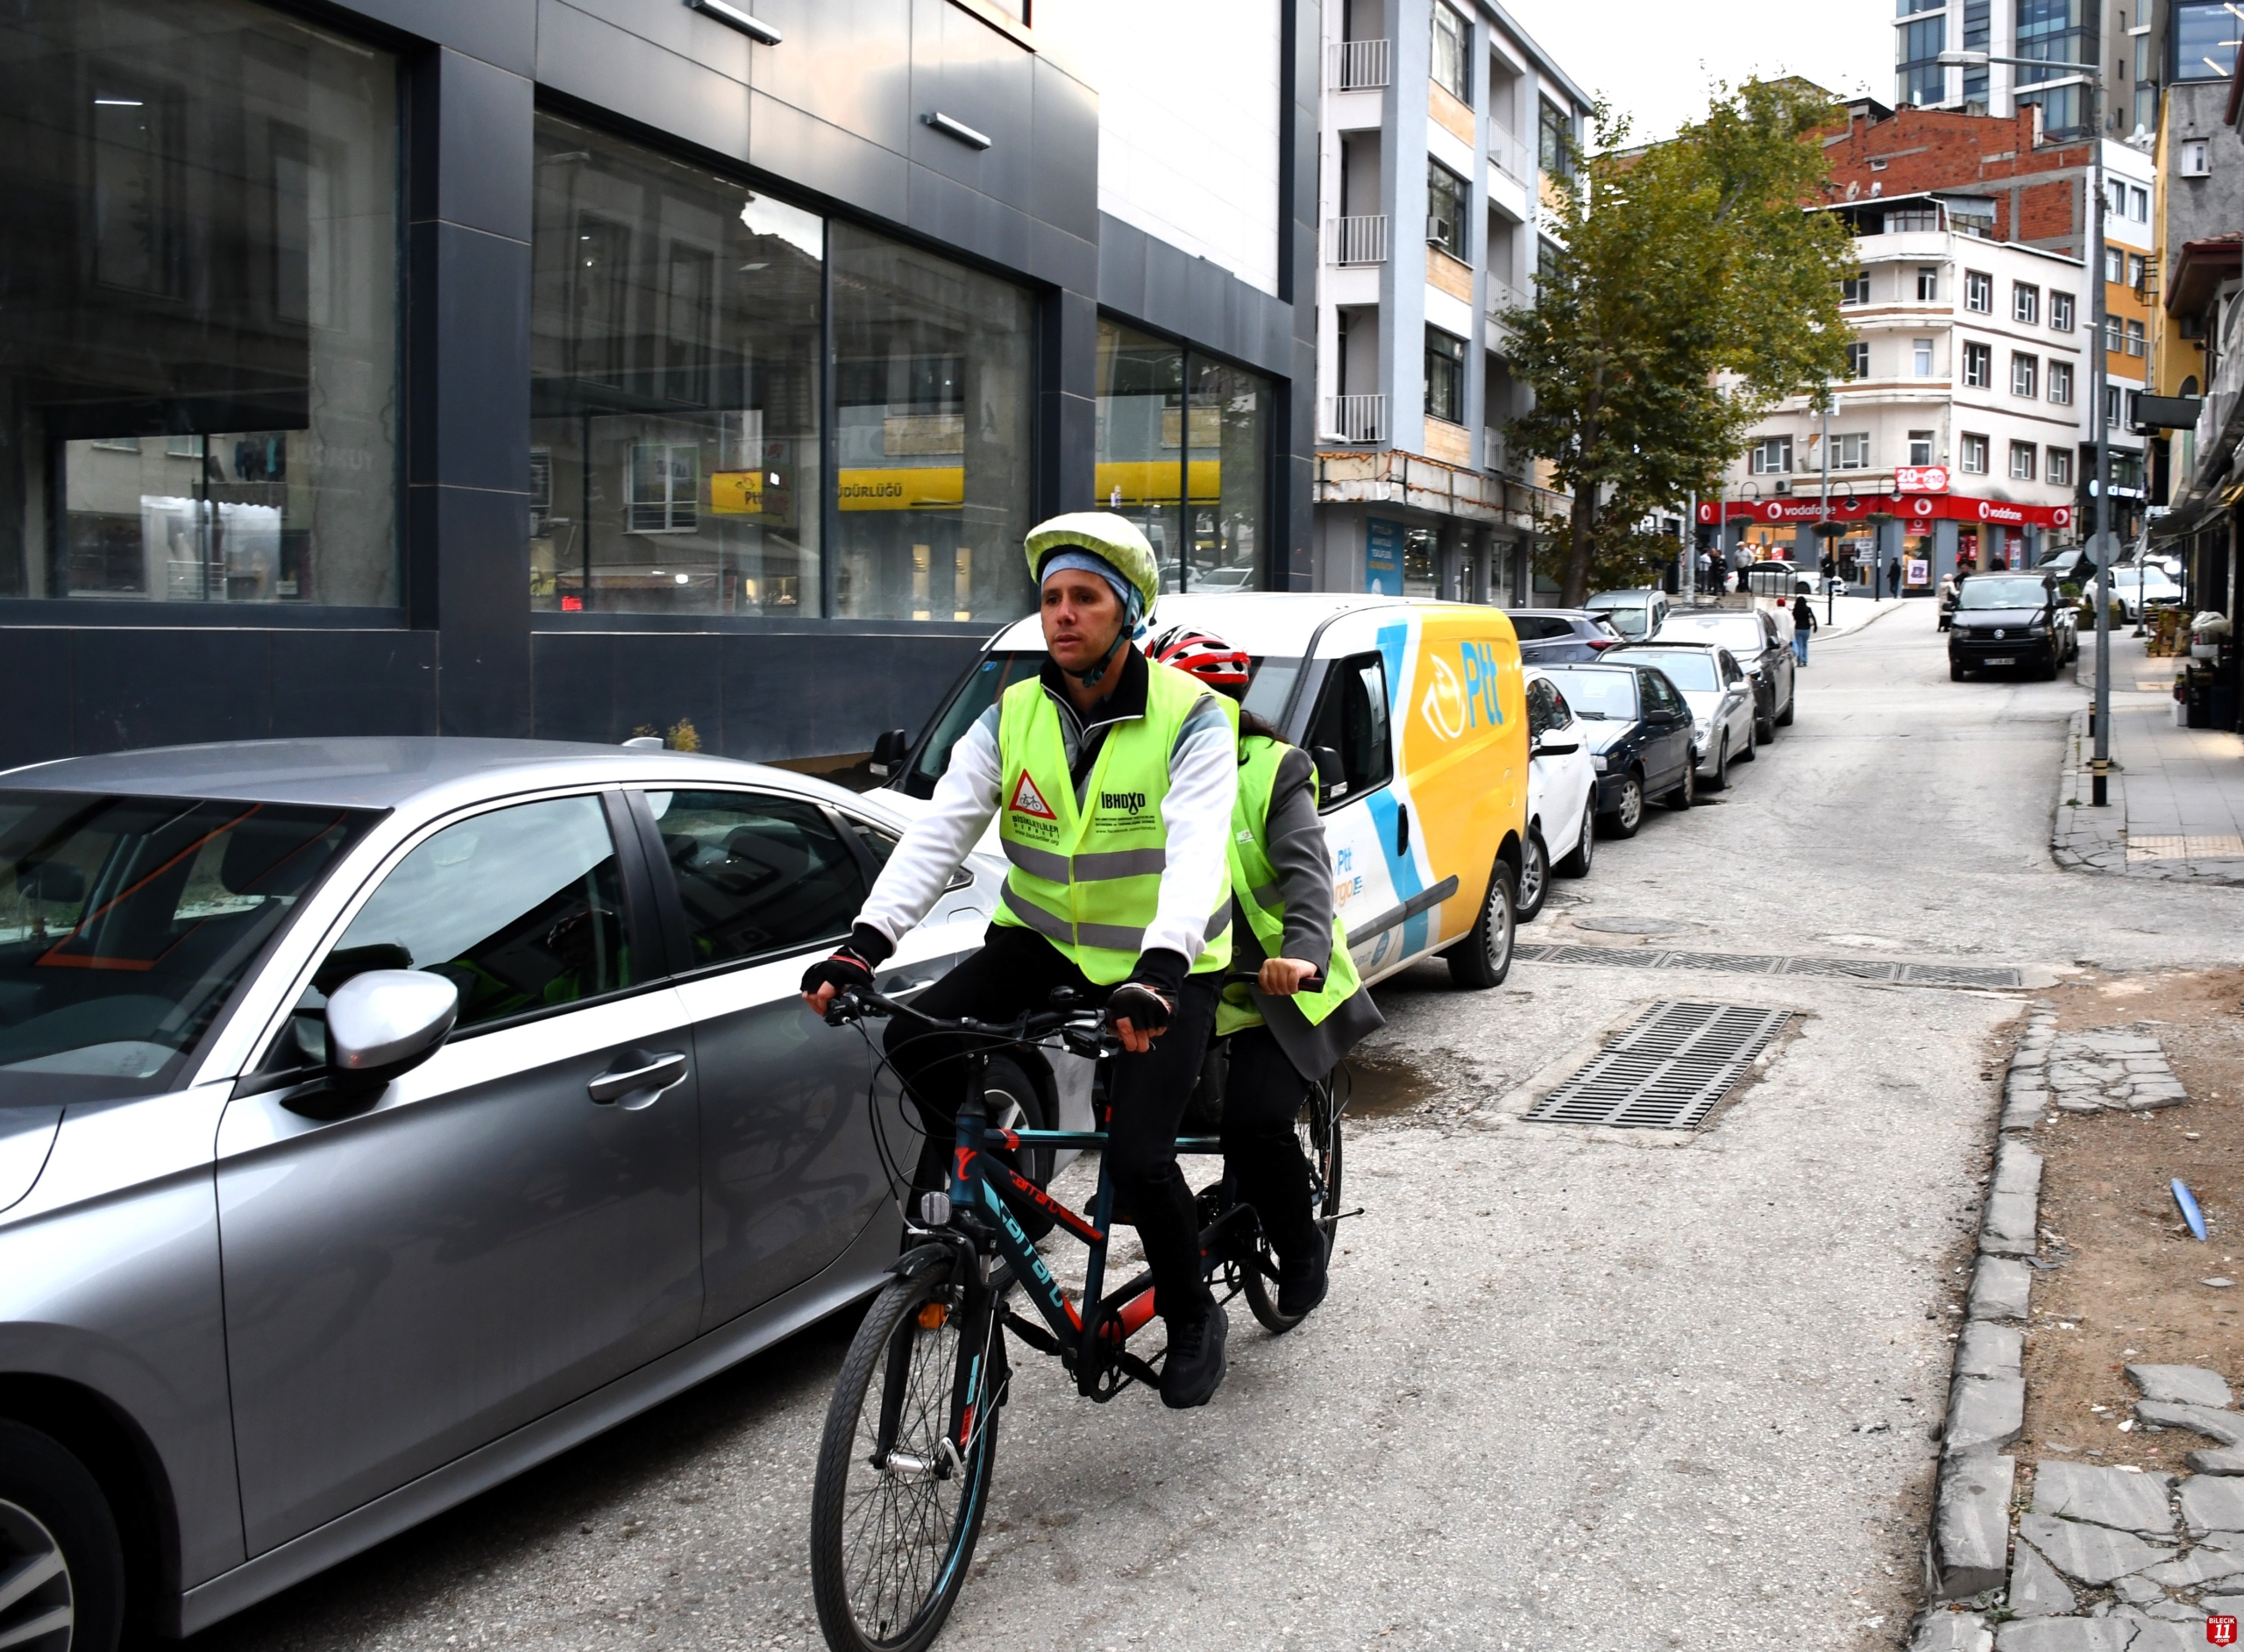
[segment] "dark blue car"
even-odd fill
[[[1597,808],[1600,824],[1609,836],[1632,837],[1641,826],[1647,798],[1661,798],[1675,809],[1689,809],[1696,798],[1692,718],[1685,698],[1661,670],[1616,663],[1547,666],[1575,714],[1598,776]]]

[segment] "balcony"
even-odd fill
[[[1338,217],[1329,221],[1327,259],[1332,264],[1344,266],[1383,264],[1388,257],[1389,218],[1386,214]]]
[[[1387,398],[1382,394],[1344,394],[1326,398],[1325,440],[1368,443],[1384,441],[1387,436]]]
[[[1509,177],[1523,184],[1531,182],[1534,175],[1533,164],[1526,146],[1521,140],[1492,124],[1489,128],[1489,157],[1497,167]]]
[[[1491,319],[1495,319],[1509,308],[1530,308],[1534,301],[1532,293],[1514,285],[1491,271],[1486,280],[1486,308]]]
[[[1386,39],[1338,42],[1328,46],[1328,90],[1341,91],[1383,89],[1390,83],[1390,42]]]

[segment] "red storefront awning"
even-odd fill
[[[2072,507],[2030,505],[1957,495],[1879,496],[1834,498],[1829,501],[1830,520],[1850,524],[1864,522],[1874,510],[1904,521],[1907,531],[1921,531],[1935,521],[2060,528],[2070,527],[2075,519]],[[1822,502],[1816,497],[1790,496],[1754,500],[1730,500],[1723,510],[1712,501],[1701,502],[1698,519],[1703,526],[1715,523],[1719,508],[1723,520],[1780,524],[1805,524],[1823,521]]]

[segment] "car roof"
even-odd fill
[[[1596,605],[1605,599],[1624,599],[1635,600],[1649,599],[1665,593],[1653,588],[1644,587],[1594,592],[1586,599],[1588,604]]]
[[[1210,631],[1253,656],[1288,657],[1303,656],[1319,628],[1328,620],[1347,613],[1383,609],[1463,610],[1485,613],[1504,612],[1491,606],[1427,599],[1342,592],[1232,592],[1163,594],[1157,601],[1147,623],[1154,632],[1182,623]],[[1039,617],[1032,613],[998,631],[989,645],[992,650],[1042,651],[1044,644]]]
[[[228,742],[153,748],[52,761],[0,772],[0,790],[51,790],[146,796],[191,797],[330,807],[393,809],[421,800],[444,805],[570,784],[636,783],[657,786],[748,783],[838,801],[856,801],[847,790],[805,775],[708,755],[551,741],[426,736],[376,736]]]

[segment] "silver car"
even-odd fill
[[[0,774],[0,1647],[106,1651],[126,1599],[159,1631],[193,1632],[602,1430],[867,1293],[898,1252],[898,1209],[881,1153],[908,1166],[915,1144],[865,1039],[810,1017],[795,994],[805,961],[843,934],[912,804],[714,757],[528,741],[357,739],[221,745],[64,761]],[[977,858],[881,973],[891,991],[922,987],[979,944],[1002,864]],[[1059,1122],[1051,1091],[1026,1106]]]
[[[1604,663],[1648,664],[1659,668],[1685,699],[1693,720],[1693,751],[1697,770],[1705,790],[1719,791],[1728,785],[1731,762],[1755,759],[1756,701],[1751,680],[1726,648],[1713,644],[1662,641],[1628,645],[1603,655]]]

